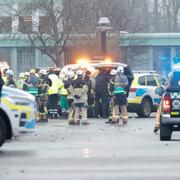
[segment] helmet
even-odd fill
[[[25,73],[20,73],[19,76],[19,78],[25,78]]]
[[[36,73],[35,69],[31,69],[30,72],[30,74],[35,74]]]
[[[83,75],[83,71],[82,70],[78,70],[77,73],[78,76],[82,76]]]
[[[6,72],[7,75],[9,75],[13,76],[14,73],[13,72],[11,69],[8,69]]]
[[[72,71],[68,71],[67,74],[68,79],[69,78],[73,78],[75,75],[76,74]]]
[[[35,73],[35,75],[38,79],[39,78],[39,74],[37,73]]]
[[[112,76],[117,74],[117,70],[113,69],[112,69],[110,73],[111,76],[112,74]]]
[[[117,72],[124,73],[124,68],[121,66],[120,65],[117,69]]]
[[[25,72],[24,74],[25,76],[29,76],[29,72]]]
[[[45,69],[41,69],[39,72],[39,74],[46,75],[47,75],[47,71]]]

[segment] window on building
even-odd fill
[[[18,72],[24,72],[30,69],[35,67],[35,52],[34,48],[28,48],[22,47],[24,48],[18,48],[18,57],[17,66]]]
[[[4,61],[8,63],[10,66],[11,64],[11,48],[0,48],[0,60],[1,62]]]
[[[157,86],[155,79],[153,75],[148,75],[146,76],[147,80],[147,85],[150,86]]]
[[[27,16],[19,18],[19,31],[23,33],[31,33],[32,31],[32,16]]]
[[[141,76],[143,77],[139,77],[138,84],[141,85],[145,85],[145,76]]]
[[[11,33],[12,27],[11,29],[12,19],[11,17],[0,17],[0,33]]]
[[[49,34],[52,32],[52,28],[53,24],[51,18],[47,16],[40,16],[39,21],[40,21],[39,24],[40,30],[42,33]]]

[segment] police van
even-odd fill
[[[34,129],[37,115],[37,109],[35,99],[36,98],[31,95],[21,90],[4,86],[3,86],[1,94],[0,105],[0,145],[1,147],[5,140],[10,139],[14,136],[20,135],[18,134],[23,131],[25,132],[30,131]]]

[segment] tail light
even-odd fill
[[[163,96],[162,103],[162,111],[166,113],[169,113],[170,111],[171,104],[171,100],[169,96],[165,96],[164,98]]]
[[[130,88],[130,92],[136,92],[137,88]]]

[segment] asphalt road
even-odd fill
[[[38,124],[35,132],[31,134],[26,134],[11,141],[6,143],[0,150],[0,180],[79,180],[118,180],[122,179],[143,180],[150,179],[159,180],[180,180],[180,132],[173,132],[172,141],[162,142],[159,139],[159,134],[154,134],[153,131],[155,118],[153,117],[146,119],[140,119],[132,115],[127,125],[122,125],[122,122],[118,125],[108,125],[104,123],[105,120],[100,120],[91,119],[89,126],[72,127],[67,125],[67,121],[63,120],[57,120],[53,122]]]

